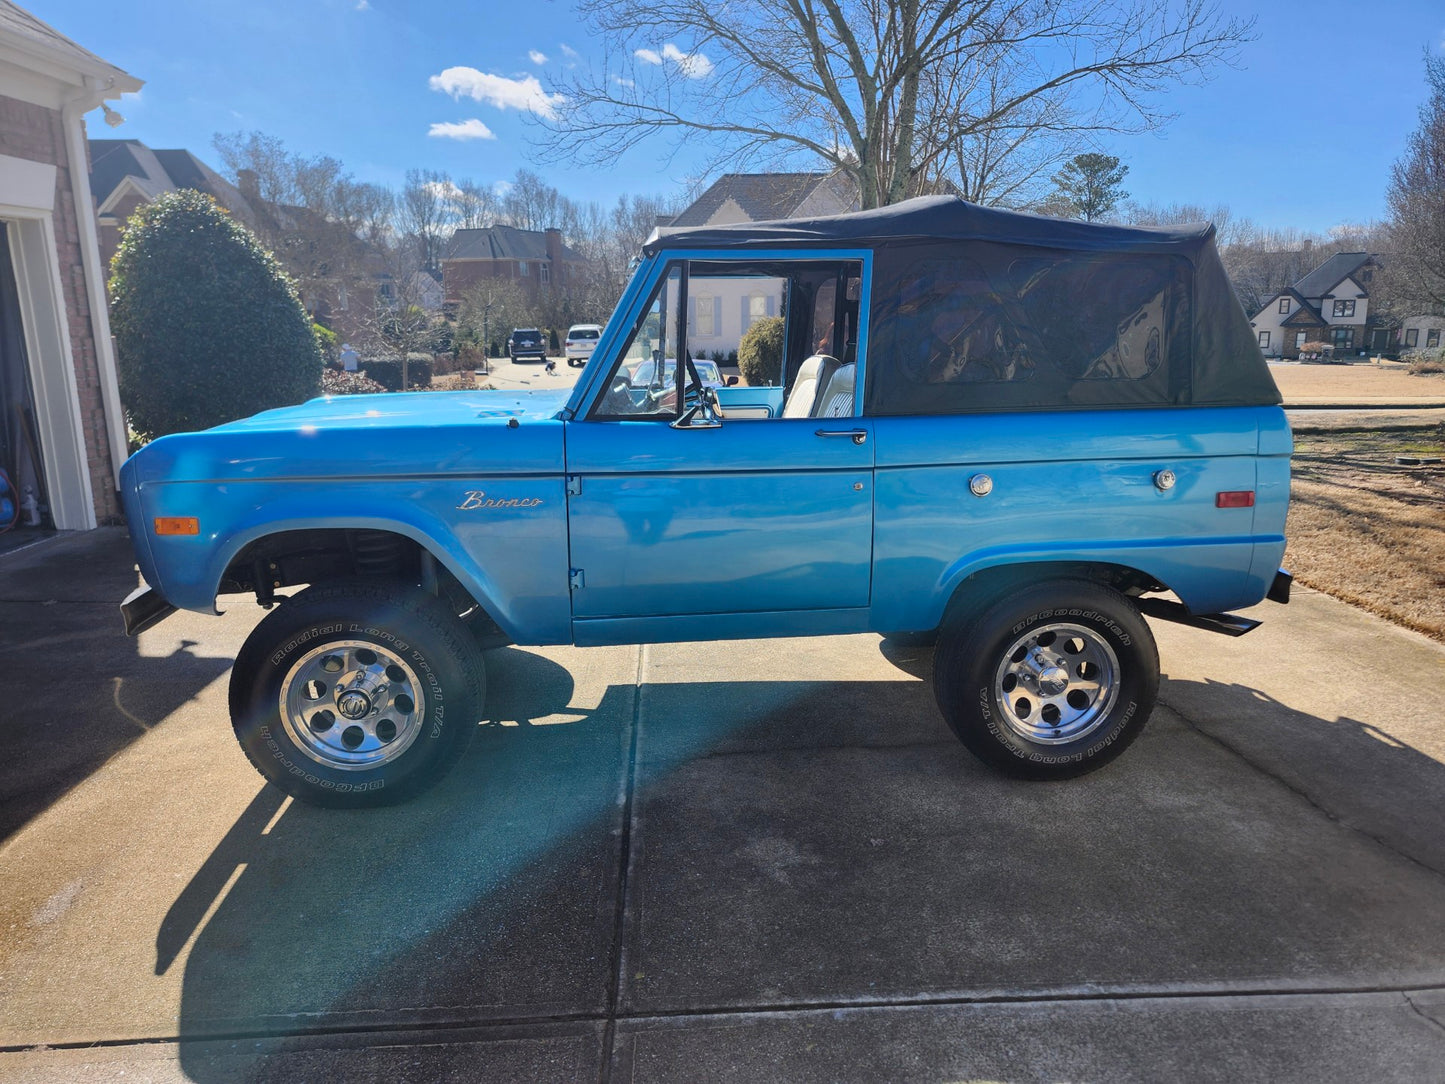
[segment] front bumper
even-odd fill
[[[177,611],[178,607],[170,603],[153,588],[143,584],[130,594],[120,605],[127,636],[134,636],[154,626]]]

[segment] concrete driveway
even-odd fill
[[[231,739],[225,711],[227,665],[261,611],[241,601],[221,619],[180,614],[133,642],[120,635],[115,603],[135,580],[122,531],[97,531],[0,558],[0,658],[5,676],[0,762],[0,1080],[908,1080],[1442,1080],[1445,1057],[1445,649],[1308,590],[1287,607],[1261,606],[1265,627],[1240,640],[1155,623],[1167,676],[1150,730],[1115,766],[1070,784],[1021,784],[986,773],[948,734],[931,700],[928,651],[899,649],[875,636],[582,650],[509,648],[491,653],[489,716],[468,756],[436,791],[400,809],[340,812],[304,808],[263,786]]]

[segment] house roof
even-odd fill
[[[508,225],[496,225],[485,229],[459,229],[455,231],[442,258],[451,259],[500,260],[546,260],[547,256],[545,231],[524,230]],[[563,244],[561,251],[563,260],[580,262],[584,259],[579,252]]]
[[[152,199],[164,192],[191,187],[208,194],[243,219],[252,220],[252,210],[240,191],[190,152],[182,149],[153,150],[137,140],[94,139],[89,141],[91,160],[91,188],[98,207],[102,209],[127,179],[145,198]]]
[[[703,226],[730,199],[753,221],[787,219],[832,174],[827,172],[799,172],[795,173],[727,173],[718,179],[670,223],[670,227]]]
[[[140,90],[142,82],[78,44],[9,0],[0,0],[0,41],[9,46],[40,61],[56,65],[77,73],[101,77],[109,81],[109,86],[98,92],[97,105],[101,97],[116,99],[123,92]]]
[[[1365,264],[1373,260],[1371,254],[1366,252],[1336,253],[1294,284],[1294,290],[1303,298],[1321,298],[1342,281],[1356,272]]]

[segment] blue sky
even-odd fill
[[[118,103],[128,122],[113,131],[91,116],[91,135],[137,138],[154,147],[185,147],[216,164],[210,140],[215,132],[258,129],[281,138],[293,150],[334,155],[362,179],[397,185],[409,167],[437,168],[486,183],[506,180],[521,166],[534,168],[572,199],[612,202],[620,193],[668,194],[697,170],[695,159],[671,156],[665,143],[637,149],[620,160],[566,168],[540,156],[518,104],[541,101],[526,79],[561,75],[565,65],[599,57],[602,51],[563,0],[477,4],[446,0],[141,0],[123,7],[99,0],[22,0],[39,18],[147,83],[138,99]],[[1422,50],[1445,51],[1445,6],[1438,0],[1276,2],[1261,4],[1222,0],[1227,13],[1258,16],[1257,40],[1245,47],[1237,69],[1222,69],[1203,87],[1177,87],[1161,101],[1178,118],[1161,133],[1113,138],[1103,146],[1131,166],[1125,186],[1139,202],[1223,205],[1264,225],[1316,230],[1383,217],[1389,166],[1404,146],[1424,94]],[[507,82],[460,80],[481,97],[454,97],[432,85],[451,68],[470,68]]]

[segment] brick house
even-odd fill
[[[118,245],[124,224],[137,208],[165,193],[188,188],[208,194],[240,221],[254,228],[255,216],[250,204],[238,189],[189,151],[182,149],[153,150],[138,140],[91,139],[88,143],[90,155],[90,183],[97,214],[100,252],[103,266],[107,267]]]
[[[121,119],[103,103],[140,89],[142,82],[78,45],[8,0],[0,0],[0,462],[20,490],[32,489],[41,507],[42,526],[79,530],[120,519],[116,490],[119,467],[127,452],[126,430],[119,398],[87,155],[85,113],[101,106],[113,124]]]
[[[522,283],[533,301],[543,289],[566,291],[585,266],[583,256],[562,243],[560,230],[550,228],[543,231],[523,230],[506,224],[483,229],[459,229],[454,232],[441,259],[444,295],[447,304],[457,304],[471,287],[486,279],[508,279]]]
[[[1320,342],[1333,347],[1337,357],[1365,350],[1383,354],[1393,348],[1394,329],[1369,311],[1370,289],[1380,265],[1378,258],[1366,252],[1337,253],[1289,287],[1273,296],[1251,320],[1260,348],[1267,357],[1297,358],[1304,343]]]

